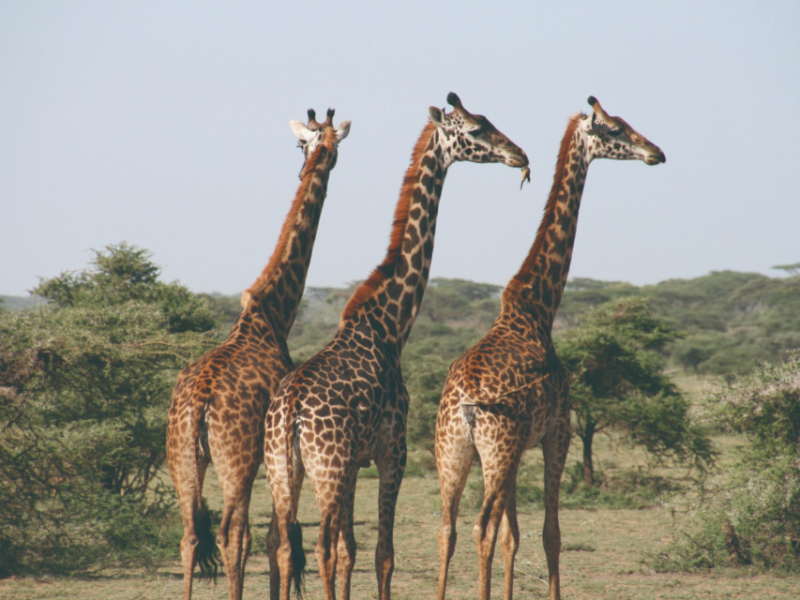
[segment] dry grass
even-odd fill
[[[563,538],[562,569],[562,589],[565,600],[591,599],[620,599],[769,598],[794,600],[800,596],[800,578],[740,570],[724,570],[702,575],[653,573],[644,562],[646,556],[667,547],[682,516],[671,509],[681,501],[646,510],[561,510],[561,525]],[[438,572],[437,535],[440,517],[440,503],[435,472],[426,477],[406,477],[399,498],[395,531],[396,568],[393,580],[393,597],[397,600],[435,598]],[[136,600],[174,598],[181,596],[182,576],[178,559],[155,572],[129,570],[107,571],[91,577],[28,579],[20,578],[0,581],[0,599]],[[359,480],[355,518],[358,558],[353,578],[353,599],[377,598],[372,556],[377,539],[377,479],[363,478]],[[547,568],[541,540],[543,510],[521,505],[519,514],[522,539],[515,570],[515,589],[518,598],[547,598]],[[264,552],[271,502],[263,475],[257,484],[251,509],[255,551],[248,562],[244,598],[262,600],[268,596],[268,563]],[[458,526],[459,541],[451,568],[448,598],[463,599],[475,597],[477,577],[477,559],[471,531],[478,511],[464,502]],[[602,436],[597,441],[598,466],[609,478],[622,471],[646,466],[646,455]],[[300,515],[311,569],[307,579],[307,599],[322,597],[313,551],[319,518],[309,485],[305,486]],[[228,598],[224,575],[215,586],[196,580],[193,597],[197,600]],[[213,509],[221,509],[221,494],[214,474],[207,478],[206,494]],[[730,460],[730,450],[742,442],[729,436],[714,438],[723,455],[722,465]],[[503,572],[499,548],[495,557],[493,598],[500,598]],[[541,473],[541,451],[534,450],[526,454],[526,465]],[[685,470],[657,469],[652,473],[684,482]],[[577,460],[580,448],[574,443],[569,461]],[[479,477],[479,469],[475,469],[470,479]]]
[[[706,575],[655,574],[642,562],[645,555],[662,549],[670,542],[674,527],[672,514],[668,507],[645,510],[562,510],[561,517],[564,551],[562,555],[563,595],[565,599],[740,598],[798,598],[800,579],[739,571],[719,572]],[[437,479],[433,476],[405,480],[399,500],[395,530],[396,568],[393,581],[394,599],[435,598],[438,563],[436,536],[440,517]],[[181,596],[181,572],[178,560],[153,573],[126,570],[110,571],[91,577],[0,580],[0,598],[108,600],[139,600]],[[357,496],[356,531],[359,555],[353,579],[353,596],[356,600],[377,597],[372,557],[377,537],[376,511],[378,482],[374,479],[361,479]],[[542,510],[520,507],[521,546],[515,571],[518,597],[547,598],[546,564],[541,542]],[[268,596],[268,565],[264,552],[271,500],[261,479],[252,506],[255,552],[248,564],[244,598],[262,599]],[[459,541],[452,565],[448,597],[455,599],[474,598],[478,564],[471,530],[478,511],[464,507],[458,526]],[[307,598],[322,597],[312,551],[318,519],[312,493],[306,487],[300,512],[311,569],[307,582]],[[224,576],[216,587],[199,581],[195,585],[194,598],[200,600],[227,598]],[[607,442],[600,454],[600,462],[629,466],[637,456],[628,450],[616,452],[613,461]],[[498,549],[494,571],[494,597],[501,596],[502,560]],[[212,504],[218,509],[221,497],[214,476],[209,477],[207,493]],[[528,454],[530,462],[539,462],[536,450]],[[721,440],[726,447],[732,441]]]

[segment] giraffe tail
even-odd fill
[[[196,538],[198,542],[196,556],[201,578],[212,580],[216,583],[220,559],[214,537],[212,533],[212,519],[206,501],[202,496],[202,490],[199,479],[199,469],[197,463],[197,452],[209,455],[205,418],[205,413],[207,405],[210,400],[206,400],[198,409],[194,410],[192,416],[192,425],[196,430],[194,438],[197,442],[194,458],[195,489],[197,495],[193,520]]]
[[[219,561],[214,537],[211,532],[212,520],[205,499],[201,498],[194,515],[194,521],[195,533],[198,541],[197,552],[197,563],[200,570],[200,578],[212,579],[216,583]]]
[[[287,483],[290,493],[290,499],[292,510],[291,518],[288,527],[288,534],[290,545],[290,552],[292,567],[292,580],[297,598],[302,598],[305,586],[304,581],[306,573],[306,558],[302,543],[302,530],[293,507],[297,506],[296,497],[300,490],[294,490],[294,448],[296,436],[295,419],[296,414],[294,398],[288,396],[284,412],[284,427],[286,446]]]
[[[295,591],[297,598],[302,598],[304,590],[305,584],[304,580],[306,572],[306,558],[302,543],[302,534],[301,527],[298,521],[294,520],[289,524],[288,531],[291,550],[291,556],[293,567],[292,578]]]

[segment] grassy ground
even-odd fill
[[[729,570],[700,575],[653,573],[644,562],[646,556],[667,546],[682,518],[668,497],[664,503],[648,510],[561,510],[561,525],[563,538],[562,587],[564,599],[620,599],[758,598],[797,599],[800,595],[800,578],[761,574],[743,570]],[[399,500],[395,532],[396,568],[393,580],[394,599],[435,598],[439,555],[436,540],[440,516],[438,482],[434,473],[424,477],[409,477],[404,481]],[[131,600],[180,597],[182,581],[180,565],[177,559],[154,572],[128,570],[106,571],[90,577],[29,579],[20,578],[0,581],[0,598],[29,599]],[[543,510],[534,506],[521,506],[519,513],[522,539],[515,570],[515,589],[518,598],[547,598],[547,569],[541,541]],[[377,479],[363,478],[359,482],[356,512],[356,533],[359,555],[353,579],[353,599],[365,599],[377,597],[372,557],[377,537]],[[479,469],[475,469],[471,477],[458,526],[459,541],[452,564],[447,597],[455,599],[474,598],[478,564],[471,530],[477,515]],[[264,553],[271,503],[264,479],[259,479],[252,507],[255,551],[248,564],[244,598],[262,599],[268,596],[268,564]],[[307,598],[321,598],[321,589],[312,550],[319,517],[308,485],[303,496],[300,515],[311,569],[307,581]],[[609,478],[618,471],[644,464],[644,455],[601,437],[597,449],[601,469]],[[227,598],[224,575],[216,586],[197,581],[193,596],[198,600]],[[208,477],[206,492],[212,508],[220,509],[221,496],[213,473]],[[501,597],[502,559],[498,548],[494,569],[494,597]],[[526,462],[535,473],[541,466],[541,453],[535,449],[526,455]],[[716,441],[724,452],[739,443],[735,438],[719,437]],[[680,470],[658,472],[679,479],[686,474]],[[573,446],[573,459],[579,448]]]

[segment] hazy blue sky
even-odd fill
[[[444,106],[448,91],[458,92],[468,110],[484,115],[529,153],[533,184],[519,191],[519,171],[500,165],[457,164],[451,168],[444,188],[432,275],[504,284],[517,269],[532,241],[552,179],[557,149],[568,116],[586,110],[589,94],[665,150],[668,163],[650,168],[640,162],[597,161],[591,166],[583,201],[571,276],[649,283],[728,269],[770,273],[771,265],[800,261],[800,195],[797,190],[800,87],[800,2],[401,2],[295,3],[249,2],[38,2],[5,0],[0,11],[0,294],[22,295],[42,278],[86,266],[91,250],[124,240],[151,250],[167,281],[177,279],[196,291],[236,293],[249,286],[267,262],[297,186],[302,157],[287,121],[305,118],[306,108],[337,108],[336,119],[354,122],[331,177],[308,283],[312,286],[340,285],[363,277],[383,258],[396,199],[413,144],[426,121],[429,105]]]

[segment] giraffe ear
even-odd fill
[[[453,127],[446,122],[447,116],[440,108],[431,106],[429,109],[429,114],[432,122],[448,136],[453,131]]]
[[[308,129],[305,124],[300,121],[294,120],[290,120],[290,127],[295,136],[301,140],[301,141],[308,142],[312,140],[315,137],[316,133]]]
[[[340,123],[339,127],[336,131],[336,136],[338,141],[341,141],[346,138],[349,134],[351,125],[351,121],[347,120]]]
[[[429,114],[432,121],[436,126],[440,128],[444,127],[443,118],[443,111],[436,107],[431,106],[429,109]]]

